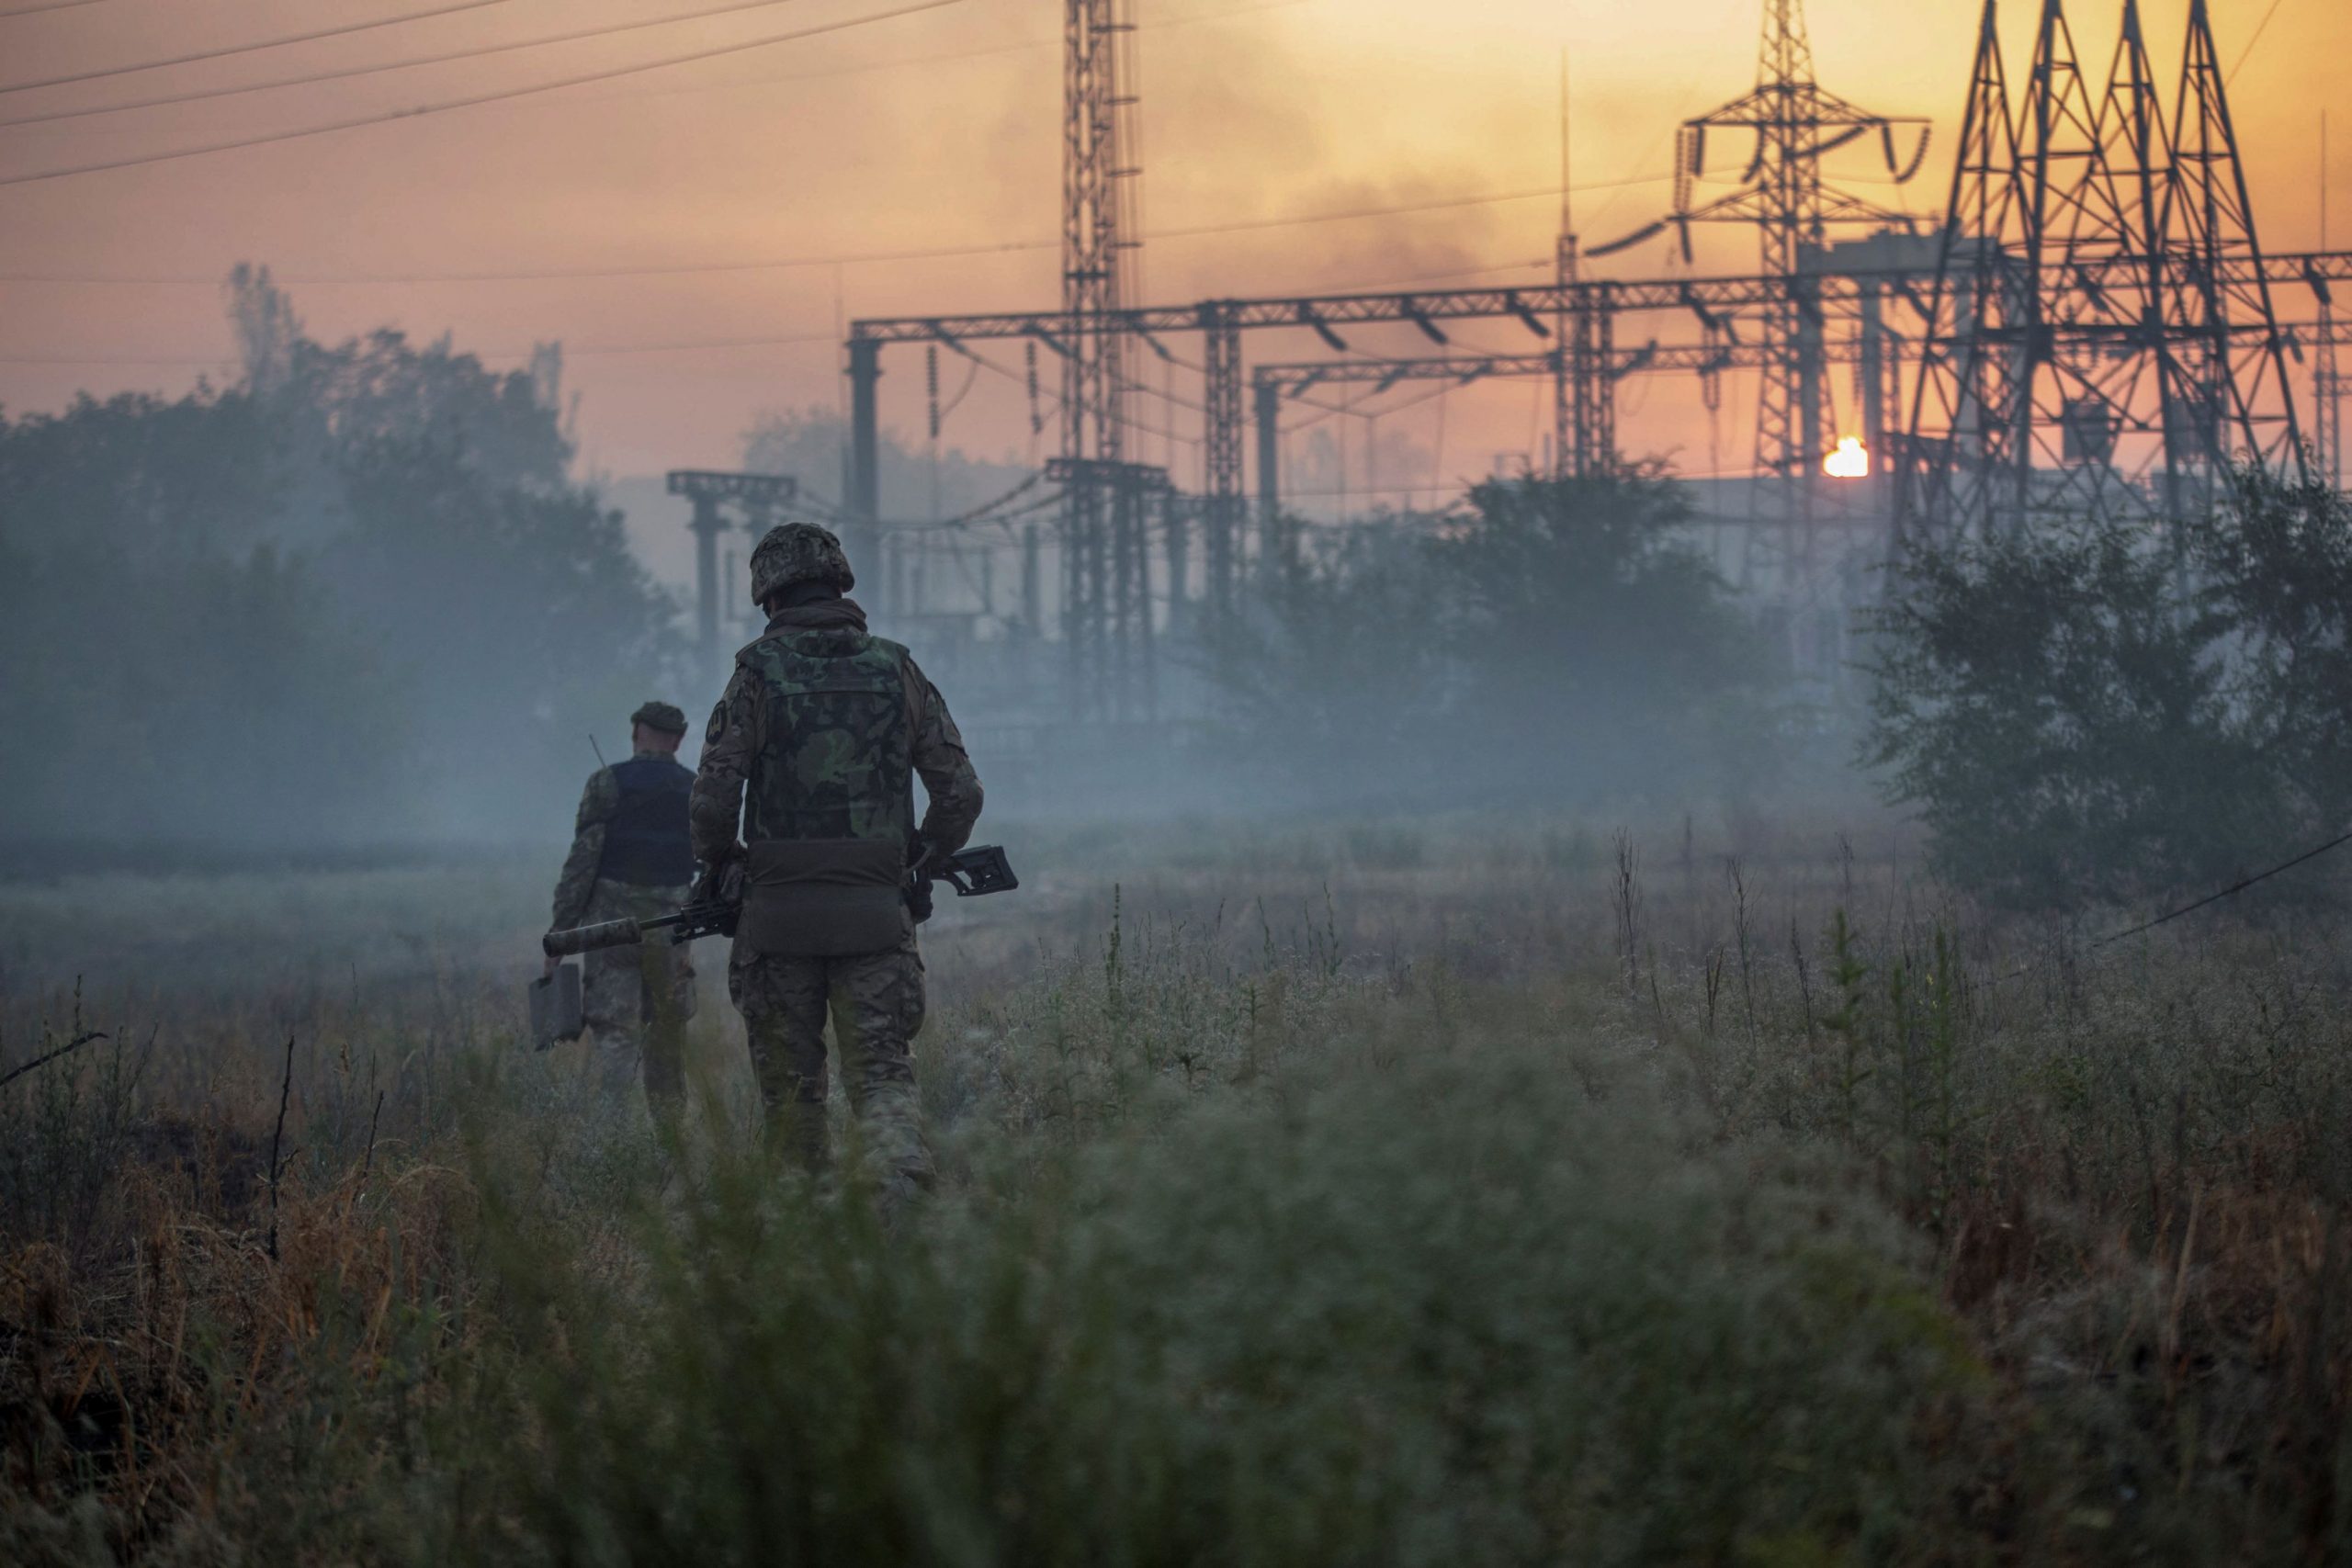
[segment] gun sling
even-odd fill
[[[897,947],[907,933],[907,918],[901,895],[907,869],[903,845],[889,840],[771,840],[750,844],[739,938],[751,952],[785,956],[833,957],[880,952]]]

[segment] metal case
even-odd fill
[[[528,987],[530,1033],[536,1049],[543,1051],[559,1043],[579,1039],[584,1030],[584,1021],[581,969],[576,964],[561,964],[552,976],[544,976],[532,981]]]

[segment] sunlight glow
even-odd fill
[[[1865,479],[1871,474],[1871,456],[1862,440],[1858,436],[1848,435],[1839,437],[1835,450],[1826,455],[1822,464],[1823,472],[1828,477],[1839,479]]]

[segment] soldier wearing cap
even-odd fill
[[[770,530],[751,557],[752,595],[769,617],[763,635],[738,653],[729,685],[708,721],[690,804],[694,854],[712,879],[741,860],[745,894],[729,967],[729,993],[741,1013],[770,1126],[813,1174],[829,1164],[826,1026],[829,1018],[861,1145],[890,1211],[932,1177],[921,1124],[910,1043],[925,1014],[923,971],[905,890],[912,865],[964,846],[981,810],[981,788],[943,699],[903,646],[870,635],[862,609],[845,595],[855,581],[837,537],[818,525],[794,522]],[[911,785],[919,775],[928,804],[918,825]]]
[[[576,818],[575,837],[554,893],[552,929],[668,913],[685,902],[694,873],[687,809],[694,774],[675,760],[689,725],[680,708],[652,700],[631,714],[632,757],[599,770],[587,780]],[[694,1010],[694,974],[684,949],[659,941],[592,952],[583,959],[582,1011],[594,1038],[606,1089],[617,1097],[640,1075],[649,1101],[661,1113],[673,1110],[683,1096],[682,1025]]]

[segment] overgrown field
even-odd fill
[[[934,1002],[920,1055],[943,1190],[889,1235],[854,1183],[816,1192],[763,1156],[714,952],[695,1032],[703,1109],[679,1141],[595,1106],[578,1047],[537,1056],[516,1037],[547,866],[165,886],[131,880],[0,890],[0,1074],[95,1031],[104,1035],[0,1087],[0,1562],[954,1563],[2326,1562],[2352,1556],[2352,928],[2310,905],[2236,902],[2102,949],[2083,941],[2131,910],[2040,926],[1989,919],[1939,893],[1891,827],[1449,821],[1007,833],[1030,884],[1018,895],[946,911],[928,940]]]

